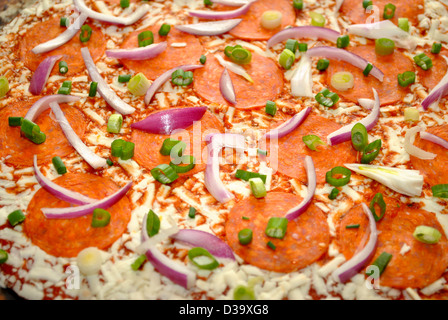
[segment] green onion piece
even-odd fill
[[[333,107],[339,100],[339,96],[335,93],[331,92],[327,89],[323,89],[322,91],[318,93],[315,97],[315,100],[320,104],[326,107]]]
[[[137,96],[141,96],[145,95],[147,91],[150,86],[150,84],[149,80],[145,77],[143,73],[138,73],[138,74],[131,78],[127,86],[128,90],[134,95]]]
[[[378,258],[374,261],[372,265],[377,266],[379,270],[379,271],[380,276],[384,271],[388,264],[392,258],[392,255],[386,252],[382,252]],[[371,273],[366,273],[367,276],[370,276],[374,274],[374,272],[372,269]]]
[[[268,241],[267,244],[267,246],[273,250],[276,250],[276,246],[270,241]]]
[[[433,186],[432,187],[431,189],[434,197],[443,198],[448,198],[448,184],[441,184]]]
[[[204,55],[201,55],[200,59],[199,60],[201,64],[205,64],[207,59],[208,58]]]
[[[283,68],[287,70],[291,69],[292,66],[295,60],[295,54],[291,51],[288,49],[284,49],[282,53],[280,54],[279,59],[279,63]]]
[[[297,40],[293,39],[288,39],[286,42],[285,49],[287,49],[294,53],[299,49],[299,42]]]
[[[6,95],[9,90],[9,83],[7,78],[3,76],[0,76],[0,98],[2,98]]]
[[[179,69],[172,73],[172,80],[171,80],[174,85],[182,86],[186,86],[190,85],[193,81],[193,73],[190,71],[185,72],[184,70],[180,69]]]
[[[308,49],[308,44],[306,43],[299,43],[298,48],[300,53],[301,52],[306,52]]]
[[[196,212],[197,211],[194,207],[190,207],[189,210],[188,216],[193,219],[195,218]]]
[[[388,55],[393,54],[393,53],[395,49],[395,42],[387,38],[380,38],[375,40],[375,51],[377,55],[384,56]]]
[[[68,27],[70,24],[69,18],[65,17],[61,17],[60,20],[60,26],[63,27]]]
[[[262,179],[260,178],[250,178],[249,181],[252,192],[255,198],[262,198],[266,196],[267,194],[267,192],[265,186]]]
[[[340,191],[338,190],[340,189],[334,188],[333,188],[328,197],[331,200],[335,200],[337,197]]]
[[[63,82],[61,87],[70,88],[71,90],[72,86],[72,81],[67,81],[69,80]]]
[[[303,0],[293,0],[293,7],[298,10],[302,10],[304,5],[303,4]]]
[[[197,247],[192,249],[188,251],[188,256],[191,262],[199,268],[202,269],[208,270],[212,270],[218,267],[219,265],[218,261],[211,255],[209,251],[205,249],[200,247]]]
[[[404,31],[407,32],[409,32],[410,28],[409,22],[408,18],[399,18],[398,21],[398,27]]]
[[[152,32],[153,31],[148,30],[140,33],[139,32],[138,39],[138,46],[140,47],[144,47],[153,44],[154,40],[154,36]]]
[[[236,178],[248,181],[253,178],[259,178],[264,182],[262,183],[266,183],[266,180],[267,176],[262,174],[257,173],[238,169],[235,175]]]
[[[119,75],[118,78],[118,82],[121,83],[125,83],[129,82],[132,76],[130,75]]]
[[[436,229],[428,226],[424,226],[423,225],[416,227],[416,228],[413,234],[414,238],[419,241],[426,244],[434,244],[438,243],[441,238],[442,234]]]
[[[46,141],[46,137],[45,133],[41,132],[39,126],[33,122],[29,120],[25,119],[23,119],[21,127],[21,134],[23,135],[32,142],[36,144],[40,144]]]
[[[414,56],[414,62],[422,69],[426,71],[430,69],[433,65],[432,61],[425,53],[421,53],[421,54]]]
[[[285,237],[288,223],[288,219],[287,218],[279,217],[273,217],[269,219],[267,226],[265,230],[265,234],[269,237],[275,238],[282,239]]]
[[[383,13],[383,19],[391,19],[393,18],[395,14],[396,6],[391,3],[387,3],[389,4],[385,5]]]
[[[100,228],[105,227],[110,224],[111,214],[107,211],[106,210],[99,208],[95,208],[97,209],[94,209],[91,223],[91,227],[96,228]]]
[[[381,220],[383,217],[386,211],[386,204],[381,193],[377,193],[373,198],[370,203],[369,207],[373,215],[373,216],[377,222]],[[380,208],[380,214],[379,217],[376,213],[375,207],[376,203]]]
[[[111,152],[112,156],[117,157],[118,157],[123,160],[128,160],[132,158],[134,154],[134,152],[135,144],[131,142],[125,141],[121,139],[117,139],[112,142],[111,147]]]
[[[211,0],[204,0],[204,5],[207,5],[205,6],[209,5],[213,5],[213,4]]]
[[[321,138],[315,135],[307,135],[302,137],[302,140],[305,144],[310,150],[317,151],[317,146],[320,145],[326,145],[321,139]]]
[[[9,222],[13,227],[24,221],[26,217],[22,211],[22,210],[19,209],[12,212],[7,217]]]
[[[400,86],[402,87],[406,87],[414,83],[415,83],[416,77],[415,73],[411,71],[405,71],[404,73],[396,75]]]
[[[97,93],[97,89],[98,83],[96,82],[91,82],[89,90],[89,97],[95,97]]]
[[[231,56],[231,54],[234,48],[233,46],[226,46],[224,50],[224,54],[228,57],[230,58]]]
[[[276,116],[275,115],[277,111],[277,107],[275,102],[271,101],[267,101],[266,105],[265,110],[266,113],[272,116]]]
[[[247,245],[251,243],[253,238],[253,232],[251,229],[247,228],[239,231],[238,236],[239,241],[241,245]]]
[[[247,287],[240,285],[235,288],[233,294],[233,299],[236,300],[256,300],[254,292],[252,288]]]
[[[341,187],[347,185],[349,182],[351,178],[351,171],[345,167],[337,166],[326,173],[326,182],[333,186],[337,187]],[[338,179],[338,176],[342,176],[340,177]]]
[[[344,228],[349,229],[358,229],[360,226],[360,224],[355,224],[351,225],[346,225],[346,227]]]
[[[381,149],[382,145],[382,140],[378,139],[368,145],[367,146],[364,150],[361,159],[361,163],[364,164],[368,164],[375,160],[379,153]]]
[[[250,220],[250,218],[245,216],[243,216],[242,219],[245,220]]]
[[[128,8],[130,5],[130,0],[120,0],[120,4],[121,8]]]
[[[90,40],[92,33],[92,28],[88,25],[83,25],[81,28],[80,37],[80,41],[84,43]]]
[[[407,121],[413,121],[411,122],[419,121],[420,117],[420,114],[418,109],[414,107],[408,107],[404,109],[404,120]]]
[[[168,24],[162,24],[158,32],[160,36],[167,36],[169,33],[171,29],[171,26]]]
[[[123,121],[123,116],[120,114],[113,114],[109,117],[107,125],[107,131],[111,133],[119,133],[122,127]]]
[[[52,161],[53,165],[58,173],[59,174],[61,175],[66,173],[67,171],[67,169],[64,163],[60,157],[58,156],[56,156],[52,158]]]
[[[181,156],[181,162],[184,164],[186,164],[186,166],[183,166],[177,165],[172,162],[170,162],[170,166],[173,168],[176,173],[185,173],[190,171],[194,169],[195,168],[196,160],[194,156],[191,155]]]
[[[363,0],[363,8],[366,9],[373,5],[373,2],[370,0]]]
[[[10,117],[9,116],[8,121],[9,126],[14,127],[20,126],[22,125],[23,117]]]
[[[106,161],[109,166],[113,166],[113,161],[112,160],[108,158]]]
[[[62,94],[69,95],[71,92],[72,86],[72,82],[70,81],[64,81],[61,87],[58,91],[58,94]]]
[[[162,146],[160,150],[160,153],[165,156],[170,156],[174,147],[176,147],[175,151],[179,150],[178,152],[178,156],[182,156],[183,151],[184,151],[187,146],[185,142],[168,138],[163,141],[163,142]]]
[[[363,71],[364,76],[368,76],[373,68],[373,65],[370,63],[368,63],[366,67]]]
[[[267,156],[268,152],[267,150],[257,149],[257,153],[264,156]]]
[[[317,69],[320,71],[324,71],[329,67],[330,61],[327,59],[319,59],[317,63]]]
[[[344,48],[349,46],[350,40],[349,36],[348,35],[345,35],[338,37],[337,42],[337,47],[340,48]]]
[[[316,12],[310,12],[311,21],[311,25],[314,26],[324,27],[326,21],[324,16],[323,15]]]
[[[64,61],[60,61],[58,65],[59,69],[59,73],[62,74],[66,74],[68,71],[68,66],[66,62]]]
[[[435,54],[439,54],[440,53],[442,48],[442,44],[440,43],[433,43],[431,51],[431,53]]]
[[[8,253],[4,250],[0,249],[0,264],[1,264],[5,263],[8,259]]]
[[[146,220],[146,230],[149,237],[151,237],[157,234],[159,234],[158,233],[160,229],[160,219],[157,214],[156,214],[151,210],[149,210]]]
[[[250,51],[246,49],[237,47],[234,47],[229,58],[234,62],[238,64],[246,64],[250,63],[252,59],[252,55]]]
[[[362,123],[359,123],[355,124],[351,131],[351,138],[352,144],[355,150],[359,151],[363,151],[368,144],[368,133],[366,128]]]
[[[146,255],[144,254],[143,254],[139,256],[131,265],[132,270],[136,271],[139,270],[144,263],[147,259]]]
[[[156,180],[163,184],[169,184],[176,180],[179,176],[178,175],[172,167],[166,164],[162,164],[151,170],[151,174],[154,178]]]

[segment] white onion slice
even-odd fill
[[[221,5],[237,7],[242,6],[248,3],[250,1],[248,0],[213,0],[212,2],[216,4],[221,4]]]
[[[368,131],[372,130],[377,123],[379,119],[380,113],[380,102],[378,94],[376,90],[372,88],[375,98],[374,102],[374,106],[370,114],[366,117],[360,121],[345,126],[341,128],[327,136],[327,143],[330,145],[335,145],[347,141],[351,141],[351,131],[354,126],[358,123],[360,123],[364,125]]]
[[[300,60],[298,67],[293,76],[291,80],[291,94],[296,97],[313,97],[313,93],[312,89],[313,87],[312,72],[312,62],[310,58],[305,55],[303,55]]]
[[[243,67],[234,63],[227,61],[219,54],[215,54],[215,57],[222,66],[236,74],[237,74],[243,77],[250,82],[253,83],[253,80]]]
[[[193,17],[201,18],[206,19],[231,19],[236,18],[246,13],[247,13],[250,8],[250,7],[254,1],[249,1],[241,7],[237,9],[229,11],[223,11],[201,10],[192,10],[188,12],[189,15]]]
[[[312,109],[311,107],[307,107],[299,113],[295,115],[290,119],[278,127],[270,131],[264,135],[265,138],[270,139],[277,139],[281,138],[285,136],[293,131],[302,124],[310,113]]]
[[[378,234],[376,226],[376,222],[371,211],[368,206],[364,203],[362,203],[362,207],[365,214],[368,216],[369,222],[370,235],[369,240],[363,249],[352,257],[352,258],[336,269],[332,274],[335,280],[339,281],[343,283],[347,282],[361,270],[372,258],[375,252],[377,246]]]
[[[64,134],[69,142],[73,147],[89,165],[95,169],[98,169],[106,166],[107,162],[104,158],[98,156],[87,146],[84,143],[78,136],[69,123],[60,107],[56,102],[51,102],[50,106]]]
[[[375,100],[365,98],[361,98],[359,99],[358,100],[358,104],[364,108],[370,110],[374,108],[375,104]]]
[[[87,7],[84,0],[73,0],[75,7],[82,13],[93,19],[113,24],[124,25],[128,26],[133,24],[139,20],[149,12],[150,6],[146,4],[141,5],[130,15],[126,17],[118,17],[105,14],[95,11]]]
[[[335,8],[335,12],[338,12],[343,4],[344,0],[336,0]]]
[[[87,18],[87,14],[81,13],[75,21],[65,31],[55,38],[39,45],[35,47],[31,50],[34,54],[39,54],[51,51],[61,46],[71,40],[75,36],[82,26]]]
[[[221,93],[222,95],[225,99],[226,100],[232,104],[236,104],[236,96],[233,84],[229,73],[227,69],[225,68],[221,75],[219,84]]]
[[[87,197],[77,192],[72,191],[62,187],[58,185],[49,179],[45,177],[39,169],[37,163],[37,155],[34,155],[33,162],[33,166],[36,178],[40,186],[59,199],[76,205],[82,205],[98,201],[98,200]]]
[[[242,19],[228,19],[230,20],[225,20],[199,23],[184,25],[176,25],[175,28],[183,32],[195,35],[202,36],[213,36],[220,35],[226,33],[234,28],[241,23]]]
[[[104,79],[100,75],[90,54],[88,47],[82,47],[81,52],[82,56],[91,80],[98,83],[97,88],[98,92],[109,105],[118,112],[124,115],[128,115],[134,113],[135,109],[118,97],[118,96],[107,84]]]
[[[426,110],[433,104],[438,104],[441,98],[445,96],[448,92],[448,70],[445,75],[441,80],[431,91],[427,97],[423,100],[422,105],[425,111]],[[446,59],[448,64],[448,59],[444,56],[445,61]]]
[[[417,147],[413,144],[417,133],[422,131],[423,130],[420,126],[415,126],[410,129],[406,132],[404,144],[404,148],[406,152],[413,156],[423,160],[430,160],[434,159],[437,155],[436,154],[425,151]]]
[[[63,55],[59,55],[53,56],[48,57],[41,62],[34,73],[31,79],[29,88],[29,92],[35,95],[39,95],[44,88],[47,82],[49,76],[57,60],[61,59]]]
[[[448,149],[448,141],[442,138],[430,133],[423,131],[421,132],[420,133],[420,138],[431,142],[436,144],[446,149]]]
[[[290,221],[295,219],[305,212],[310,205],[314,196],[316,189],[317,185],[317,181],[315,168],[314,163],[311,156],[305,156],[305,168],[307,173],[308,187],[307,195],[305,199],[297,206],[288,211],[285,217]]]
[[[145,60],[153,58],[157,56],[166,50],[167,46],[167,42],[160,42],[162,43],[152,44],[148,46],[129,49],[116,49],[106,50],[106,56],[112,58],[120,59],[135,60]]]
[[[28,111],[24,118],[35,123],[35,119],[44,111],[50,108],[50,103],[54,102],[59,103],[69,103],[79,101],[81,97],[59,94],[55,94],[57,95],[52,95],[46,96],[40,99],[34,103]]]

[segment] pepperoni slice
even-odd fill
[[[405,2],[398,0],[373,0],[374,10],[366,14],[366,9],[363,8],[363,1],[353,0],[345,0],[340,10],[341,14],[354,24],[363,24],[375,21],[383,20],[384,6],[390,3],[396,6],[394,17],[391,21],[396,24],[398,23],[398,18],[408,18],[410,23],[415,26],[419,25],[418,15],[423,14],[424,12],[424,0],[413,0],[410,2]]]
[[[127,49],[138,48],[138,35],[145,30],[149,30],[153,32],[154,38],[154,43],[158,43],[166,41],[168,45],[167,49],[159,55],[151,59],[139,61],[122,59],[124,60],[119,60],[128,68],[136,72],[142,72],[148,79],[153,80],[165,72],[171,69],[182,65],[193,64],[198,64],[203,51],[203,47],[199,41],[195,36],[180,31],[172,27],[168,35],[166,36],[160,36],[158,33],[160,26],[155,26],[144,30],[139,30],[132,33],[125,39],[121,47]]]
[[[259,41],[267,40],[277,33],[285,28],[294,24],[296,17],[295,11],[292,5],[292,2],[288,0],[279,0],[275,1],[269,0],[258,0],[252,4],[247,13],[238,17],[239,19],[243,19],[243,21],[229,32],[234,37],[247,40],[261,40]],[[282,23],[280,27],[270,30],[263,28],[261,24],[261,18],[264,12],[269,10],[275,10],[282,13]],[[235,10],[235,7],[231,7],[217,6],[217,10]]]
[[[269,58],[264,57],[252,52],[252,59],[251,63],[243,67],[253,80],[253,84],[241,76],[229,71],[232,81],[236,96],[237,104],[234,106],[239,109],[247,109],[265,106],[268,100],[274,100],[281,94],[283,87],[283,74],[274,61]],[[194,75],[194,90],[200,97],[211,102],[230,105],[223,97],[220,91],[219,83],[221,75],[224,69],[215,56],[212,54],[207,56],[207,61],[204,68],[195,70]],[[223,57],[223,54],[217,53]]]
[[[33,160],[33,156],[37,155],[39,164],[49,163],[54,156],[64,157],[75,151],[66,138],[55,118],[50,116],[50,109],[44,112],[34,121],[46,135],[46,141],[38,146],[21,135],[20,127],[9,127],[8,120],[9,117],[24,117],[34,102],[29,101],[17,103],[6,107],[0,110],[0,158],[5,158],[5,162],[18,168],[23,168],[32,166]],[[62,104],[61,107],[70,124],[78,136],[82,139],[85,133],[87,126],[84,115],[81,111],[74,107]]]
[[[448,242],[443,230],[434,214],[421,209],[411,208],[393,199],[384,197],[387,207],[384,217],[377,224],[378,234],[378,244],[375,255],[369,265],[383,252],[391,254],[392,258],[380,278],[380,285],[395,288],[422,288],[432,283],[441,277],[448,265]],[[357,205],[353,208],[339,220],[337,230],[337,242],[341,252],[348,260],[368,242],[368,219],[361,206]],[[436,244],[425,244],[412,237],[416,226],[424,225],[438,229],[442,234],[441,240]],[[346,225],[360,224],[360,229],[346,229]],[[405,244],[410,247],[408,252],[402,254],[402,249]]]
[[[69,76],[83,71],[85,67],[80,51],[82,47],[87,45],[94,61],[96,61],[104,54],[106,47],[106,40],[100,28],[90,23],[87,24],[92,28],[92,34],[90,40],[84,44],[79,40],[79,31],[70,41],[58,48],[46,53],[40,54],[34,54],[31,50],[38,45],[54,38],[66,30],[66,27],[60,27],[60,17],[55,17],[43,22],[40,22],[26,32],[23,37],[19,42],[19,50],[20,58],[30,70],[35,71],[40,63],[49,56],[58,55],[62,55],[61,60],[67,62],[69,72],[65,75]],[[53,73],[58,73],[58,68],[54,67]]]
[[[311,205],[307,211],[298,218],[288,223],[286,234],[283,239],[270,238],[264,232],[270,217],[283,217],[287,211],[300,203],[301,198],[291,194],[270,192],[265,198],[259,199],[252,197],[243,200],[237,203],[230,212],[225,226],[226,240],[236,254],[247,263],[263,269],[282,273],[291,272],[301,269],[318,260],[327,250],[330,238],[328,225],[324,214],[316,206]],[[252,229],[253,239],[249,245],[240,245],[238,237],[239,231],[246,228]],[[266,245],[270,241],[276,246],[275,251]],[[248,220],[242,218],[247,216]]]
[[[179,134],[173,133],[171,136],[148,133],[138,130],[133,130],[131,137],[131,141],[135,143],[134,160],[146,169],[150,170],[161,164],[170,164],[170,156],[163,156],[160,152],[164,139],[171,138],[177,140],[181,140],[187,143],[187,147],[183,154],[186,155],[193,155],[196,160],[196,165],[194,169],[184,174],[179,175],[190,176],[204,170],[206,166],[206,159],[207,153],[205,137],[211,133],[224,132],[224,128],[220,121],[212,114],[207,111],[201,120],[185,130],[181,130]]]
[[[418,67],[418,78],[421,84],[425,87],[430,91],[440,82],[445,75],[448,69],[447,62],[443,56],[448,56],[448,50],[444,49],[438,54],[432,54],[429,50],[425,50],[425,54],[431,59],[433,63],[433,67],[426,71]]]
[[[381,82],[372,76],[364,76],[362,70],[348,63],[339,61],[331,61],[327,73],[326,82],[330,89],[347,100],[352,102],[357,103],[359,98],[366,98],[373,99],[373,95],[372,88],[376,89],[379,95],[380,101],[382,106],[392,104],[402,100],[410,91],[409,88],[404,88],[399,85],[397,75],[407,71],[414,71],[414,66],[411,60],[398,50],[396,49],[393,54],[386,56],[378,56],[375,52],[375,47],[373,43],[365,46],[350,48],[348,50],[362,57],[380,69],[384,74],[384,80]],[[354,77],[354,88],[344,91],[338,91],[331,86],[331,78],[336,72],[351,72]]]
[[[448,162],[448,153],[446,149],[436,144],[426,140],[424,140],[417,136],[414,143],[418,147],[426,151],[427,151],[438,155],[432,160],[424,160],[411,156],[411,162],[415,169],[420,171],[424,176],[424,181],[432,186],[440,184],[448,184],[448,174],[446,169],[446,165]],[[426,129],[427,132],[438,136],[448,141],[448,125],[442,125]]]
[[[316,135],[321,138],[322,142],[326,143],[328,135],[342,127],[333,121],[323,117],[311,114],[307,118],[298,128],[291,133],[279,139],[277,143],[271,140],[267,149],[269,153],[269,161],[272,168],[290,177],[295,178],[305,183],[307,182],[307,176],[304,164],[304,160],[307,155],[311,156],[314,162],[318,183],[325,183],[325,178],[326,172],[337,166],[342,166],[346,163],[351,163],[356,161],[356,152],[349,141],[334,146],[322,145],[318,146],[318,151],[312,151],[306,146],[302,139],[305,135]]]
[[[32,242],[50,255],[61,257],[76,257],[79,252],[88,247],[96,247],[100,249],[106,249],[111,245],[125,232],[131,216],[130,200],[126,196],[107,210],[111,215],[110,225],[102,228],[91,228],[92,214],[73,219],[46,219],[40,208],[49,207],[67,207],[71,204],[58,199],[42,188],[34,196],[28,206],[24,227],[25,234],[30,238]],[[54,180],[54,182],[63,187],[95,199],[102,199],[118,191],[119,187],[112,180],[91,174],[79,173],[69,173]]]

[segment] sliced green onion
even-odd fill
[[[385,5],[383,13],[383,19],[391,19],[393,18],[395,14],[396,6],[391,3],[387,3],[389,4]]]
[[[9,126],[13,127],[17,127],[22,125],[23,117],[10,117],[9,116],[8,121]]]
[[[151,210],[149,210],[146,220],[146,230],[149,237],[151,237],[157,234],[159,234],[158,233],[160,229],[160,219],[157,214],[156,214]]]
[[[143,73],[138,73],[138,74],[131,78],[127,86],[128,90],[134,95],[137,96],[141,96],[145,95],[147,91],[151,84],[148,79],[147,79]]]
[[[324,27],[326,21],[324,16],[323,15],[316,12],[310,12],[311,21],[311,25],[314,26]]]
[[[190,218],[194,219],[196,214],[196,210],[197,211],[194,207],[190,207],[189,209],[189,213],[188,214],[189,218]]]
[[[125,83],[129,82],[132,76],[130,75],[119,75],[118,78],[118,82],[121,83]]]
[[[152,31],[148,30],[140,33],[139,32],[138,39],[138,46],[140,47],[144,47],[153,44],[154,40],[154,36]]]
[[[398,27],[404,31],[407,32],[409,32],[410,28],[409,22],[408,18],[399,18],[398,21]]]
[[[204,0],[204,5],[208,6],[209,5],[213,5],[213,2],[210,0]]]
[[[245,216],[243,216],[242,219],[245,220],[250,220],[250,218]]]
[[[89,97],[95,97],[97,93],[97,89],[98,83],[96,82],[91,82],[89,90]]]
[[[267,244],[267,246],[273,250],[276,250],[276,246],[270,241],[268,241]]]
[[[359,151],[363,151],[368,144],[368,133],[366,128],[362,123],[359,123],[355,124],[351,131],[351,138],[352,144],[355,150]]]
[[[297,40],[293,39],[288,39],[286,42],[285,49],[287,49],[294,53],[296,53],[299,48],[299,42]]]
[[[348,184],[351,178],[351,171],[345,167],[337,166],[326,173],[326,182],[335,187],[340,187],[344,186]]]
[[[263,12],[261,18],[260,22],[262,27],[269,30],[272,30],[280,27],[282,23],[282,18],[283,16],[281,12],[276,10],[268,10]]]
[[[317,146],[322,145],[326,145],[321,139],[321,138],[315,135],[307,135],[302,137],[302,140],[305,144],[310,150],[317,151]]]
[[[90,40],[92,33],[92,28],[88,25],[83,25],[81,28],[80,37],[80,41],[84,43]]]
[[[366,9],[373,5],[373,2],[370,0],[363,0],[363,8]]]
[[[0,98],[2,98],[6,95],[9,90],[9,84],[8,79],[4,76],[0,76]]]
[[[361,163],[364,164],[368,164],[375,160],[377,156],[378,156],[382,146],[382,140],[378,139],[366,146],[366,147],[363,152],[361,159]]]
[[[249,181],[252,192],[255,198],[262,198],[266,196],[268,194],[267,193],[264,182],[263,181],[261,178],[250,178]]]
[[[61,17],[60,20],[60,26],[63,27],[68,27],[70,24],[69,18],[65,17]]]
[[[294,9],[301,10],[303,9],[304,5],[303,0],[293,0],[293,5]]]
[[[231,46],[226,46],[224,50],[224,54],[228,57],[230,58],[232,52],[236,46],[235,47]]]
[[[413,107],[408,107],[404,109],[404,120],[407,121],[413,121],[411,122],[419,121],[420,117],[419,111],[417,108]]]
[[[16,210],[10,213],[7,218],[9,222],[13,227],[24,221],[26,217],[24,213],[19,209],[20,210]]]
[[[339,194],[340,193],[339,189],[335,188],[333,188],[328,197],[331,200],[335,200]]]
[[[201,64],[205,64],[207,59],[208,58],[204,55],[201,55],[200,59],[199,60]]]
[[[350,40],[349,36],[348,35],[345,35],[338,37],[337,42],[337,47],[340,48],[344,48],[349,46]]]
[[[112,160],[108,158],[106,161],[109,166],[113,166],[113,161]]]
[[[235,288],[233,294],[233,299],[236,300],[256,300],[255,295],[253,289],[245,286],[240,285]]]
[[[5,263],[8,259],[8,253],[4,250],[0,249],[0,264],[1,264]]]
[[[369,207],[373,215],[373,216],[377,222],[381,220],[383,217],[386,211],[386,204],[381,193],[377,193],[373,198],[370,203]],[[379,216],[376,214],[375,205],[378,205],[380,208],[380,214]]]
[[[105,227],[110,224],[111,214],[107,211],[106,210],[99,208],[95,208],[97,209],[94,209],[91,223],[91,227],[96,228],[100,228]]]
[[[341,91],[346,91],[353,88],[354,86],[354,77],[352,73],[342,71],[344,72],[336,72],[331,78],[331,84],[336,90]]]
[[[121,8],[128,8],[130,5],[130,0],[120,0],[120,4]]]
[[[319,59],[317,63],[317,69],[320,71],[324,71],[329,67],[330,61],[327,59]]]
[[[393,53],[395,49],[395,42],[387,38],[380,38],[375,40],[375,51],[377,55],[384,56],[388,55],[393,54]]]
[[[292,66],[295,60],[295,54],[291,51],[288,49],[284,49],[282,53],[280,54],[279,59],[279,63],[283,68],[287,70],[291,69]]]
[[[363,71],[364,76],[366,76],[367,77],[370,73],[373,68],[373,65],[370,63],[368,63],[366,67]]]
[[[218,261],[211,255],[209,251],[205,249],[200,247],[197,247],[192,249],[188,251],[188,256],[191,262],[199,268],[202,269],[208,270],[212,270],[218,267],[219,265]]]
[[[434,197],[443,198],[448,198],[448,184],[441,184],[433,186],[432,187],[431,189]]]
[[[163,184],[169,184],[175,181],[179,177],[175,170],[169,165],[165,164],[162,164],[158,166],[151,170],[151,174],[154,178],[156,180]]]
[[[267,101],[266,105],[265,110],[266,113],[272,116],[276,116],[275,115],[277,111],[277,107],[275,102],[271,101]]]
[[[168,24],[162,24],[158,32],[160,36],[167,36],[169,33],[171,29],[171,26]]]
[[[187,146],[185,142],[177,140],[175,140],[171,138],[166,138],[163,142],[162,146],[160,150],[160,153],[165,156],[170,156],[174,147],[176,147],[175,151],[178,150],[178,156],[182,156],[183,152],[186,148]]]
[[[143,254],[139,256],[131,265],[132,270],[136,271],[139,270],[144,263],[147,259],[146,255],[144,254]]]
[[[273,217],[269,219],[267,226],[265,230],[265,234],[269,237],[275,238],[282,239],[285,237],[288,223],[288,219],[287,218],[279,217]]]
[[[252,55],[250,51],[244,48],[234,47],[229,58],[235,63],[240,64],[246,64],[250,63],[252,59]]]
[[[59,174],[61,175],[66,173],[67,171],[67,169],[63,161],[59,156],[56,156],[52,158],[52,162],[54,167],[58,173]]]
[[[433,65],[432,61],[425,53],[421,53],[421,54],[414,56],[414,62],[422,69],[426,71],[430,69]]]
[[[442,48],[442,44],[440,43],[433,43],[431,51],[431,53],[435,54],[439,54],[440,53]]]
[[[72,86],[72,82],[70,81],[64,81],[61,87],[58,91],[58,94],[62,94],[69,95],[71,92]]]
[[[64,61],[60,61],[58,65],[59,69],[59,73],[62,74],[66,74],[68,71],[68,66],[66,62]]]
[[[134,155],[135,144],[131,142],[125,141],[121,139],[117,139],[112,142],[111,147],[111,152],[112,156],[117,157],[118,157],[123,160],[127,160],[131,159]]]
[[[346,225],[345,229],[346,228],[347,229],[358,229],[360,226],[360,224],[354,224],[350,225]]]
[[[372,265],[377,266],[379,270],[379,275],[381,275],[384,271],[388,264],[392,258],[392,255],[386,252],[382,252],[378,258],[374,261]],[[372,269],[371,273],[366,273],[367,276],[371,276],[375,273],[374,272]]]
[[[107,131],[111,133],[119,133],[122,127],[123,121],[123,116],[120,114],[113,114],[109,117],[107,125]]]
[[[308,44],[306,43],[299,43],[298,48],[300,53],[301,52],[306,52],[308,49]]]
[[[251,243],[253,238],[253,232],[251,229],[247,228],[240,230],[238,234],[239,243],[242,245],[247,245]]]
[[[28,139],[32,142],[36,144],[40,144],[46,141],[46,137],[45,133],[41,132],[39,126],[33,122],[29,120],[25,119],[23,119],[21,126],[21,134],[22,134]]]
[[[315,97],[315,100],[320,104],[326,107],[333,107],[339,100],[339,96],[335,93],[331,92],[327,89],[323,89],[322,91],[318,93]]]
[[[181,157],[181,162],[187,165],[183,166],[179,165],[172,162],[170,162],[170,166],[173,168],[176,173],[186,173],[194,169],[195,168],[196,160],[194,156],[190,155],[186,155]]]
[[[416,227],[416,228],[413,234],[414,238],[419,241],[426,244],[434,244],[438,243],[442,236],[442,234],[436,229],[428,226],[424,226],[423,225]]]
[[[257,149],[257,153],[264,156],[267,156],[268,152],[267,150]]]
[[[412,84],[415,83],[416,77],[415,73],[411,71],[405,71],[404,73],[400,74],[397,75],[399,85],[402,87],[407,87]]]
[[[266,183],[266,180],[267,176],[262,174],[257,173],[238,169],[235,175],[236,178],[248,181],[253,178],[259,178],[264,182],[262,183]]]
[[[182,86],[186,86],[190,85],[193,81],[193,74],[191,71],[187,71],[187,72],[181,69],[179,69],[172,73],[172,80],[171,80],[174,85]]]

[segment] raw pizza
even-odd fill
[[[447,298],[448,239],[448,171],[448,110],[445,96],[448,92],[447,7],[443,1],[423,0],[402,1],[216,0],[118,1],[46,0],[24,9],[0,34],[0,285],[27,299],[220,299],[232,300],[363,299],[443,299]]]

